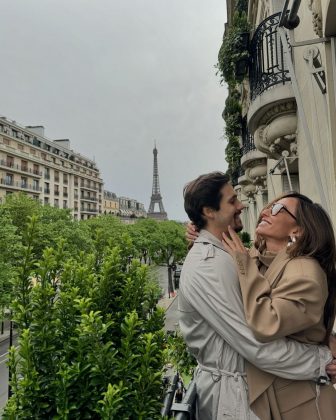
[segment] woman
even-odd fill
[[[321,206],[315,204],[307,197],[297,193],[289,193],[279,198],[264,209],[261,213],[256,231],[257,237],[254,248],[249,254],[237,234],[229,228],[230,237],[223,232],[223,245],[236,261],[247,323],[259,340],[267,341],[286,336],[307,343],[328,343],[335,319],[336,275],[335,265],[336,257],[336,246],[332,225],[328,216]],[[308,381],[299,381],[285,380],[264,372],[248,364],[247,373],[251,407],[261,420],[295,420],[299,418],[307,420],[331,420],[336,418],[336,391],[330,383],[320,386]]]

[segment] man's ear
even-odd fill
[[[208,207],[203,207],[202,212],[203,216],[207,219],[213,219],[214,217],[214,210],[212,208]]]

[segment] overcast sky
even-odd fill
[[[69,138],[73,150],[96,160],[107,190],[137,199],[148,209],[152,187],[153,147],[155,139],[158,150],[160,184],[164,207],[170,219],[186,220],[183,205],[182,189],[185,183],[202,173],[225,169],[222,111],[227,91],[220,83],[215,68],[226,19],[226,0],[8,0],[2,2],[0,31],[1,47],[1,79],[0,114],[14,120],[23,125],[44,125],[46,137],[50,139]]]

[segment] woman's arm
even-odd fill
[[[274,289],[270,285],[273,279],[268,279],[260,273],[256,261],[243,251],[240,240],[234,232],[230,232],[231,238],[223,235],[225,248],[233,257],[237,265],[246,319],[249,326],[257,338],[262,341],[267,341],[293,334],[304,330],[319,323],[321,319],[327,294],[325,274],[318,264],[314,259],[298,258],[291,260],[287,265],[284,273],[280,281]]]

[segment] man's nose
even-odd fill
[[[240,210],[244,210],[242,209],[246,208],[246,206],[247,205],[243,204],[240,200],[238,204],[238,209]]]

